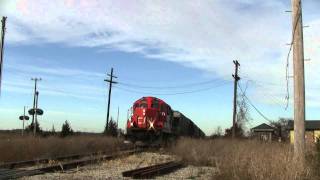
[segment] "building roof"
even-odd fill
[[[262,132],[260,131],[274,131],[275,129],[271,126],[264,123],[262,124],[261,124],[251,129],[251,130],[256,132],[258,131]]]
[[[305,130],[320,130],[320,120],[308,120],[306,121],[305,122]],[[293,130],[294,128],[294,122],[293,120],[289,120],[288,123],[288,128],[289,130]]]

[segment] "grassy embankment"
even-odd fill
[[[309,147],[307,153],[307,160],[304,166],[295,162],[293,158],[293,147],[287,143],[266,143],[249,140],[236,140],[234,141],[226,139],[207,140],[187,139],[180,139],[175,147],[171,149],[172,153],[182,157],[185,162],[195,165],[208,166],[216,167],[216,171],[212,172],[214,179],[227,179],[250,180],[283,180],[306,179],[320,179],[319,172],[319,152],[313,147]]]
[[[11,135],[0,134],[0,163],[14,161],[19,161],[32,159],[54,157],[67,155],[74,154],[81,154],[94,152],[101,151],[108,151],[112,152],[118,150],[121,145],[121,141],[116,138],[99,135],[85,135],[73,136],[62,138],[55,136],[45,137],[47,138],[41,137],[25,136],[15,135],[9,134]]]

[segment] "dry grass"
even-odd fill
[[[19,161],[32,159],[52,157],[67,155],[72,154],[78,154],[94,152],[101,151],[114,151],[118,149],[121,145],[121,141],[115,138],[103,136],[95,135],[69,136],[71,137],[62,138],[53,136],[45,138],[39,137],[35,138],[31,136],[26,136],[22,137],[18,135],[10,135],[10,136],[1,134],[0,137],[0,163],[2,162]]]
[[[235,140],[235,141],[224,139],[210,140],[180,139],[175,147],[171,148],[173,153],[182,157],[187,162],[195,165],[212,166],[216,167],[218,172],[214,174],[215,179],[219,179],[260,180],[264,179],[277,180],[312,179],[319,179],[316,166],[317,162],[315,152],[311,150],[308,151],[307,161],[304,166],[294,162],[293,155],[293,149],[290,144],[270,143],[265,143],[247,140]]]

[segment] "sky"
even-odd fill
[[[20,129],[23,123],[17,119],[23,113],[23,106],[32,107],[34,82],[30,78],[42,77],[38,84],[39,96],[39,107],[45,111],[39,119],[41,127],[48,130],[54,125],[58,131],[67,119],[75,131],[101,132],[104,128],[106,119],[108,84],[104,81],[113,66],[117,83],[112,90],[111,107],[111,116],[116,120],[119,106],[119,127],[125,128],[128,110],[134,101],[144,96],[155,96],[167,102],[173,109],[181,112],[191,119],[208,135],[214,132],[217,127],[227,128],[232,125],[233,80],[231,75],[234,71],[233,60],[237,59],[241,64],[239,69],[240,85],[243,89],[247,86],[247,96],[255,106],[270,120],[276,120],[280,117],[293,118],[292,97],[292,79],[289,79],[289,105],[286,110],[286,66],[291,36],[292,14],[284,11],[291,10],[291,0],[204,0],[200,1],[184,0],[156,0],[152,1],[134,0],[63,0],[59,1],[41,0],[0,0],[0,16],[8,16],[5,40],[3,75],[0,102],[0,129]],[[306,90],[306,119],[319,119],[320,96],[318,92],[320,84],[317,67],[320,63],[320,16],[319,12],[320,0],[303,0],[302,5],[304,30],[305,58],[310,60],[305,62]],[[268,122],[249,105],[252,120],[248,124],[248,128]],[[292,75],[292,55],[289,59],[289,75]]]

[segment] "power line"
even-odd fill
[[[135,84],[128,83],[122,82],[118,82],[118,84],[121,84],[123,86],[136,88],[153,89],[160,89],[158,88],[165,89],[178,89],[193,86],[205,85],[208,84],[220,81],[223,81],[223,79],[217,78],[209,80],[208,81],[198,82],[188,84],[184,84],[172,86],[147,86]]]
[[[251,101],[246,95],[240,86],[238,85],[239,88],[243,95],[247,100],[248,103],[257,111],[259,115],[263,117],[264,119],[270,123],[273,122],[263,114]]]
[[[264,93],[263,91],[264,95],[268,96],[270,99],[272,101],[276,104],[282,107],[283,105],[281,101],[281,100],[274,95],[268,92],[269,91],[264,91]],[[250,82],[250,81],[257,86],[261,87],[265,89],[264,85],[260,84],[262,83],[257,83],[259,82],[252,80],[247,81]]]
[[[210,90],[215,88],[220,87],[224,85],[231,83],[229,82],[224,82],[224,83],[211,87],[205,88],[189,91],[180,92],[170,93],[159,93],[147,92],[134,90],[121,87],[117,86],[113,86],[116,88],[124,91],[135,93],[141,94],[158,95],[176,95],[187,94],[200,92]]]
[[[263,88],[266,89],[265,86],[266,84],[272,86],[278,86],[278,87],[282,85],[268,82],[264,82],[250,79],[249,77],[245,76],[246,77],[242,77],[242,78],[247,80],[247,82],[251,82],[255,85]],[[271,99],[270,100],[276,104],[281,107],[283,106],[282,100],[279,99],[279,98],[267,91],[262,92]],[[285,109],[286,111],[286,108]]]
[[[246,79],[247,81],[251,81],[255,83],[262,84],[265,86],[266,85],[275,86],[279,86],[277,87],[282,86],[283,86],[283,84],[279,84],[270,82],[263,81],[255,80],[252,79],[247,76],[242,76],[242,79]]]

